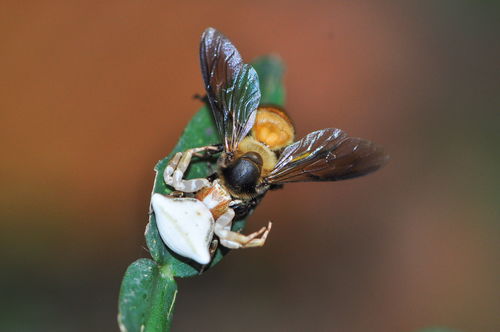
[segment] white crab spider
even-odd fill
[[[194,153],[210,150],[213,146],[207,146],[176,153],[167,166],[163,175],[165,182],[177,190],[184,193],[195,193],[194,197],[181,197],[167,196],[157,193],[152,194],[151,204],[156,218],[157,226],[161,237],[165,243],[171,250],[180,255],[191,259],[203,265],[208,264],[211,259],[210,247],[215,233],[221,245],[232,249],[263,246],[271,228],[271,221],[267,226],[249,235],[244,235],[230,230],[235,213],[231,206],[237,203],[218,180],[210,181],[204,178],[184,180],[183,177]]]

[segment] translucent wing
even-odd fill
[[[213,28],[208,28],[203,33],[200,46],[200,58],[201,68],[207,94],[219,132],[224,141],[224,147],[227,152],[235,151],[239,142],[245,137],[253,125],[260,98],[259,80],[256,72],[250,65],[244,64],[239,53],[229,39]]]
[[[364,175],[376,170],[385,164],[389,158],[382,148],[367,140],[350,137],[340,129],[329,128],[313,132],[302,139],[286,147],[280,157],[275,167],[266,178],[267,183],[277,184],[289,182],[308,181],[333,181],[347,179]]]

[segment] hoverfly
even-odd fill
[[[153,194],[151,202],[161,237],[167,246],[176,253],[204,265],[210,262],[213,250],[218,244],[231,249],[263,246],[271,228],[271,223],[248,236],[231,230],[232,222],[236,214],[243,215],[248,213],[264,195],[267,191],[288,182],[313,181],[335,181],[357,177],[373,172],[386,163],[388,156],[381,148],[367,140],[350,137],[341,129],[327,128],[313,132],[294,142],[294,126],[284,111],[275,107],[259,107],[260,93],[257,74],[251,66],[244,63],[237,49],[223,34],[212,28],[207,28],[202,35],[200,49],[201,68],[208,99],[220,136],[223,140],[222,144],[195,148],[175,154],[168,164],[163,175],[166,184],[174,188],[182,196]],[[193,156],[201,157],[219,153],[216,174],[207,178],[183,179],[184,174]]]

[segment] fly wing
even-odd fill
[[[313,132],[302,139],[286,147],[282,153],[275,167],[266,178],[267,183],[277,184],[290,182],[309,181],[334,181],[352,178],[367,174],[376,170],[385,164],[389,157],[382,148],[367,140],[350,137],[340,129],[329,128]]]
[[[200,47],[200,60],[202,73],[207,94],[219,133],[223,139],[226,152],[232,152],[236,150],[239,142],[248,134],[254,123],[257,109],[260,99],[259,81],[256,71],[249,65],[244,63],[239,53],[233,44],[222,34],[214,28],[207,28],[202,35]]]

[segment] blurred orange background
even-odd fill
[[[171,150],[186,123],[202,104],[191,97],[204,91],[197,52],[200,34],[208,25],[218,28],[234,42],[247,62],[266,53],[278,53],[286,64],[287,109],[296,122],[299,137],[323,127],[337,127],[385,146],[393,159],[384,169],[368,177],[336,183],[293,184],[269,194],[249,220],[247,231],[258,229],[271,219],[275,224],[265,248],[232,252],[220,265],[199,277],[180,280],[173,331],[411,331],[428,326],[443,325],[466,331],[498,331],[500,306],[498,250],[500,181],[499,48],[500,6],[494,1],[411,1],[407,2],[343,1],[202,1],[55,1],[3,1],[0,6],[1,132],[0,249],[3,267],[0,279],[0,331],[115,331],[118,291],[124,270],[135,259],[148,256],[143,239],[155,163]]]

